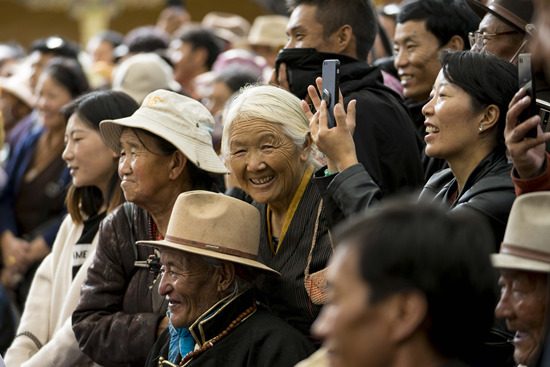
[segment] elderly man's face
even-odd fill
[[[487,13],[479,24],[479,30],[482,32],[487,33],[489,38],[483,40],[483,46],[480,50],[475,44],[471,49],[475,51],[485,51],[510,61],[514,56],[523,43],[523,36],[520,32],[491,36],[489,35],[504,33],[514,31],[515,29],[498,18],[491,13]],[[513,61],[517,64],[517,58]]]
[[[387,366],[392,356],[391,336],[393,316],[396,312],[394,303],[390,297],[372,304],[369,300],[370,294],[370,286],[360,277],[358,263],[358,252],[356,248],[344,244],[338,247],[331,261],[333,266],[329,267],[327,278],[330,291],[330,300],[323,308],[319,317],[313,325],[312,330],[315,335],[323,340],[323,347],[327,349],[331,367],[364,367]]]
[[[170,320],[173,326],[177,328],[187,328],[200,316],[218,301],[218,292],[217,285],[218,277],[214,274],[208,272],[208,267],[198,256],[183,252],[174,250],[167,249],[162,251],[160,258],[163,265],[162,270],[162,277],[159,286],[159,293],[169,301],[168,308],[170,312]]]
[[[505,318],[508,329],[516,332],[513,342],[515,347],[514,354],[515,361],[520,364],[527,364],[534,354],[541,339],[547,299],[546,292],[547,274],[523,271],[507,270],[501,270],[501,275],[499,279],[499,285],[501,289],[501,297],[495,311],[495,315],[500,318]]]

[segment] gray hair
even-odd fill
[[[224,295],[224,297],[228,295],[235,296],[253,287],[253,281],[244,279],[235,272],[235,276],[234,280]],[[210,274],[214,273],[218,269],[220,269],[224,260],[219,259],[205,256],[197,255],[197,259],[199,257],[206,267],[206,272]]]
[[[226,108],[223,114],[224,122],[224,127],[222,137],[222,154],[227,161],[230,155],[229,148],[229,136],[232,124],[236,121],[250,119],[260,119],[272,123],[280,125],[285,133],[294,143],[297,148],[301,148],[310,136],[309,122],[301,106],[301,101],[291,93],[279,87],[271,85],[260,85],[256,84],[242,88],[239,93]],[[308,163],[319,169],[320,165],[318,158],[320,153],[312,140]]]

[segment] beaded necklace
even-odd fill
[[[222,338],[229,334],[233,329],[241,323],[253,313],[256,311],[257,307],[256,302],[253,300],[253,304],[239,315],[236,319],[231,322],[228,327],[216,336],[208,341],[200,348],[195,350],[188,353],[184,356],[179,364],[180,366],[184,366],[189,360],[203,353],[212,347],[215,343],[219,342]]]

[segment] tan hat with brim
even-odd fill
[[[120,153],[120,138],[124,128],[134,128],[146,130],[162,138],[171,143],[199,168],[208,172],[224,174],[228,172],[213,148],[210,131],[213,131],[214,119],[205,106],[193,99],[167,90],[159,89],[147,95],[139,109],[130,117],[113,120],[105,120],[100,123],[100,131],[103,139],[113,151]]]
[[[550,192],[538,192],[520,196],[515,200],[510,213],[503,241],[498,254],[492,254],[491,259],[492,263],[495,268],[504,269],[521,270],[535,272],[550,272]]]
[[[258,210],[253,206],[243,201],[228,196],[207,191],[196,190],[183,193],[179,195],[172,211],[165,239],[160,241],[138,241],[137,244],[161,248],[168,248],[219,259],[243,265],[271,276],[281,276],[278,272],[261,263],[257,259],[260,237],[260,215]]]

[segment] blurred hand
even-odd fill
[[[11,267],[13,271],[23,273],[25,273],[29,267],[28,256],[30,244],[26,241],[17,237],[10,231],[5,231],[0,238],[0,243],[3,263],[5,267]]]
[[[281,63],[279,67],[279,70],[278,75],[276,69],[273,70],[269,83],[273,85],[277,85],[290,92],[290,89],[287,77],[286,63]]]
[[[519,121],[519,117],[522,111],[530,105],[530,97],[526,95],[526,91],[522,88],[516,94],[509,105],[509,109],[506,116],[506,124],[504,132],[505,142],[515,168],[520,178],[525,179],[533,178],[539,175],[544,167],[545,155],[545,142],[550,140],[550,133],[543,133],[540,124],[540,116],[533,116],[523,122]],[[525,138],[526,133],[533,128],[537,128],[538,132],[536,138]]]

